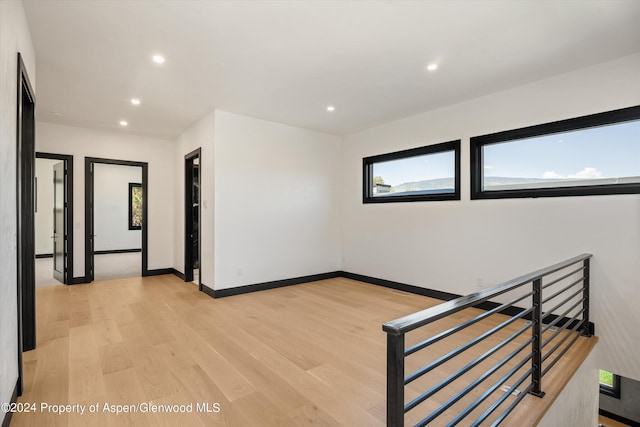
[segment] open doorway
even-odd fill
[[[201,212],[200,206],[201,198],[200,188],[201,176],[201,149],[198,148],[185,156],[185,231],[184,254],[185,256],[184,269],[185,282],[195,282],[198,286],[199,290],[202,290],[201,279],[201,234],[200,230]]]
[[[35,247],[34,243],[35,229],[34,213],[35,151],[35,97],[20,52],[17,58],[17,133],[16,141],[17,163],[16,189],[17,199],[17,279],[18,365],[18,371],[17,394],[22,395],[23,381],[22,352],[35,349],[36,345],[35,281]]]
[[[35,272],[36,287],[41,287],[59,284],[73,284],[73,156],[48,153],[36,153],[35,182]]]
[[[148,275],[147,252],[147,185],[148,163],[96,158],[85,158],[85,282],[96,280],[107,280],[116,278]]]

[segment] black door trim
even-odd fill
[[[67,155],[51,153],[36,152],[35,157],[39,158],[64,161],[66,179],[64,188],[66,205],[65,210],[65,227],[64,231],[66,243],[65,252],[65,262],[66,268],[64,280],[65,284],[69,285],[74,283],[74,244],[73,221],[73,182],[74,178],[73,169],[73,155]]]
[[[184,281],[189,282],[193,281],[193,269],[192,264],[193,250],[193,241],[192,237],[193,231],[193,222],[189,220],[193,215],[193,199],[192,195],[193,177],[193,163],[196,158],[199,160],[199,181],[200,185],[199,190],[200,193],[198,203],[202,203],[201,185],[202,179],[202,167],[201,148],[198,148],[185,155],[185,185],[184,189],[185,201],[184,222],[185,222],[184,245]],[[198,212],[198,228],[199,276],[198,285],[200,292],[202,289],[202,251],[201,228],[202,209],[200,205]]]
[[[16,138],[16,195],[17,231],[16,235],[17,259],[17,302],[18,380],[17,385],[18,395],[22,395],[23,389],[23,367],[22,352],[34,349],[36,345],[35,280],[35,223],[34,210],[35,124],[35,97],[22,56],[18,52],[17,57],[17,105]]]
[[[84,283],[89,283],[94,280],[93,261],[94,256],[92,235],[94,223],[93,206],[94,191],[92,170],[95,163],[129,166],[142,167],[142,172],[143,205],[142,210],[143,219],[142,234],[142,277],[149,276],[148,263],[148,192],[148,162],[142,162],[90,157],[85,157],[85,274]]]

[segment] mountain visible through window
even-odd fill
[[[483,190],[488,191],[549,187],[561,187],[629,183],[640,183],[640,120],[631,122],[553,134],[483,146],[484,173]]]
[[[407,201],[445,200],[459,200],[460,174],[460,141],[450,142],[365,158],[364,163],[364,203]]]
[[[617,110],[474,137],[470,141],[471,173],[471,199],[477,199],[625,194],[640,194],[640,105]]]

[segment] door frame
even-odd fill
[[[74,276],[74,244],[73,221],[74,204],[73,203],[73,182],[74,178],[73,171],[73,155],[68,155],[40,152],[35,153],[36,158],[55,160],[59,160],[64,162],[65,177],[64,192],[65,203],[64,216],[65,217],[64,224],[65,246],[64,254],[65,264],[64,284],[70,285],[76,283]],[[82,283],[81,279],[78,283]]]
[[[193,254],[193,223],[188,219],[193,218],[193,198],[192,196],[194,160],[198,158],[199,164],[199,196],[198,223],[198,240],[199,262],[198,289],[202,291],[202,243],[201,234],[202,226],[201,222],[202,216],[202,194],[201,190],[202,176],[202,163],[201,148],[198,148],[185,155],[185,180],[184,193],[185,197],[184,202],[184,221],[185,225],[184,238],[184,278],[185,282],[189,282],[193,281],[193,264],[192,260]]]
[[[35,156],[35,97],[22,56],[18,52],[17,57],[17,100],[16,143],[16,221],[17,231],[16,235],[17,303],[18,372],[17,391],[18,395],[22,395],[23,389],[23,367],[22,352],[35,349],[36,343],[35,282],[35,214],[34,210]]]
[[[97,163],[127,166],[142,167],[142,196],[143,200],[142,215],[142,262],[141,277],[149,276],[147,247],[148,243],[148,179],[148,162],[142,162],[91,157],[85,157],[85,272],[84,283],[91,283],[94,279],[94,241],[93,237],[94,223],[94,212],[93,208],[94,192],[93,165]]]

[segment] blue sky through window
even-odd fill
[[[503,177],[559,179],[576,178],[590,179],[640,176],[640,120],[579,130],[483,146],[484,170],[484,177]]]
[[[511,141],[504,143],[491,144],[483,146],[484,177],[493,177],[547,179],[589,179],[631,177],[640,177],[640,120],[632,121]],[[445,178],[453,178],[455,172],[454,163],[454,152],[450,151],[375,163],[373,167],[373,176],[383,178],[385,184],[396,186],[406,183]]]
[[[415,182],[434,179],[445,178],[453,178],[455,173],[455,156],[454,151],[445,152],[425,155],[383,162],[378,162],[373,165],[373,176],[383,178],[385,184],[395,186],[410,182]]]

